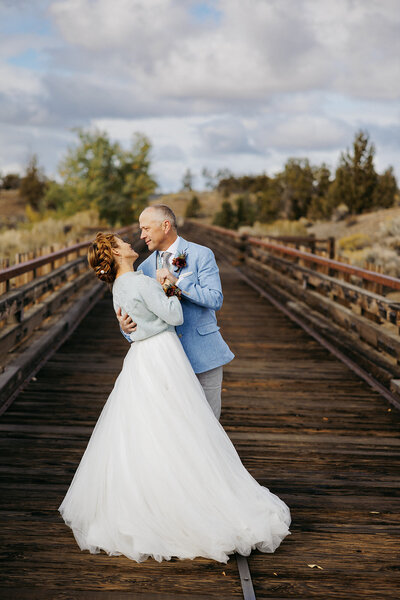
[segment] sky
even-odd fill
[[[376,148],[375,166],[380,173],[392,164],[400,182],[400,0],[0,0],[0,173],[23,172],[30,157],[35,152],[48,177],[58,177],[58,167],[68,148],[77,143],[76,127],[105,131],[127,149],[136,131],[148,136],[152,144],[152,171],[162,192],[178,191],[187,167],[195,176],[195,188],[205,187],[200,173],[204,167],[213,172],[226,167],[236,174],[277,173],[289,157],[308,158],[312,164],[326,163],[334,171],[342,151],[350,148],[357,130],[366,130]]]

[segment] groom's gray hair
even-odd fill
[[[156,210],[160,218],[160,222],[167,220],[170,222],[174,230],[177,230],[177,220],[175,215],[171,208],[166,205],[162,204],[157,204],[149,206],[144,210],[151,209]]]

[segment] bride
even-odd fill
[[[112,234],[98,233],[88,252],[88,262],[99,278],[112,285],[114,309],[121,308],[137,322],[136,342],[132,343],[114,387],[101,413],[76,473],[59,510],[65,522],[72,530],[80,548],[97,554],[101,549],[111,555],[122,555],[139,562],[151,556],[158,561],[204,557],[225,563],[234,551],[246,556],[255,548],[263,552],[274,552],[289,532],[291,518],[288,506],[266,488],[259,485],[243,466],[233,445],[211,409],[174,329],[184,321],[178,296],[167,297],[158,281],[133,270],[133,263],[138,255],[127,242]]]

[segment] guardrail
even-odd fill
[[[394,392],[400,393],[400,302],[386,296],[391,292],[400,291],[400,279],[293,248],[275,242],[242,235],[234,231],[190,221],[186,226],[191,237],[209,245],[262,287],[268,290],[319,331],[323,331],[324,335]]]
[[[308,248],[311,253],[315,254],[320,252],[326,254],[331,259],[335,258],[335,237],[321,238],[316,238],[314,235],[304,236],[276,235],[267,235],[262,237],[264,237],[275,242],[281,242],[286,246],[288,245],[293,246],[298,249],[301,248]]]
[[[87,264],[86,251],[90,241],[85,241],[40,257],[0,270],[0,283],[5,283],[7,291],[0,296],[0,399],[8,400],[16,390],[70,334],[84,316],[101,296],[106,286],[96,279]],[[138,226],[134,225],[120,229],[115,233],[132,236],[138,232]],[[29,281],[19,286],[15,285],[24,274],[28,274]],[[48,272],[38,275],[45,267]],[[40,328],[40,335],[36,334]]]

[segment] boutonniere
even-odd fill
[[[181,253],[183,254],[180,254],[172,260],[172,264],[176,267],[175,272],[177,272],[183,268],[187,266],[186,257],[186,253]]]
[[[182,293],[180,289],[175,285],[170,283],[167,280],[163,286],[164,291],[167,297],[176,296],[177,296],[180,301],[181,299]]]

